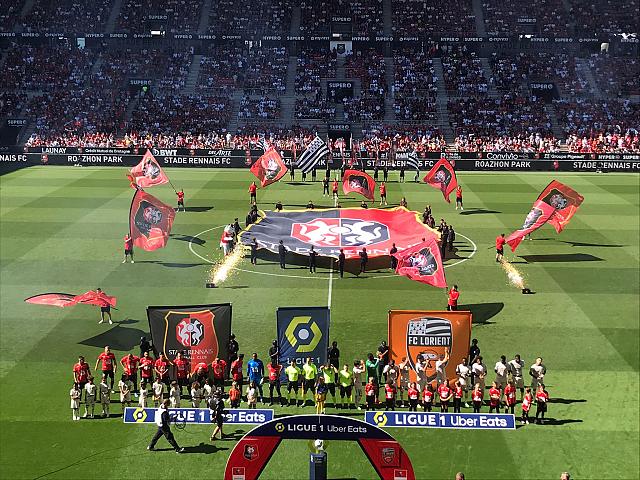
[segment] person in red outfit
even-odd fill
[[[84,391],[84,388],[88,381],[91,374],[89,364],[85,360],[84,356],[79,356],[78,361],[73,367],[73,372],[74,382],[79,388],[81,392]]]
[[[471,395],[472,399],[473,407],[473,413],[480,413],[481,405],[482,407],[484,393],[479,383],[476,383]]]
[[[441,383],[438,387],[438,394],[440,399],[440,403],[441,413],[447,413],[448,411],[449,404],[451,397],[451,389],[447,381]]]
[[[274,389],[276,390],[278,402],[282,405],[281,384],[280,380],[280,376],[282,369],[282,365],[276,363],[274,366],[273,362],[269,362],[267,366],[269,381],[270,405],[274,404],[273,395]]]
[[[104,352],[99,355],[96,361],[95,370],[96,372],[98,369],[98,365],[101,361],[101,368],[102,374],[110,378],[110,384],[112,393],[116,393],[113,391],[115,374],[117,370],[116,359],[114,354],[110,350],[109,346],[104,346]]]
[[[549,395],[545,388],[545,384],[539,384],[536,393],[535,397],[536,401],[536,424],[543,424],[544,418],[547,411],[547,404],[549,400]]]
[[[177,198],[177,211],[179,211],[182,206],[182,210],[186,212],[186,210],[184,204],[184,191],[182,188],[180,192],[176,192]]]
[[[176,369],[176,379],[180,389],[180,393],[182,396],[182,387],[189,387],[189,382],[188,377],[190,369],[189,361],[183,357],[182,352],[179,352],[173,362]]]
[[[434,391],[432,386],[430,383],[426,384],[422,393],[423,397],[423,410],[426,412],[431,412],[433,403]]]
[[[250,194],[250,203],[256,202],[257,200],[256,194],[257,190],[257,186],[255,182],[252,182],[248,190]]]
[[[522,402],[522,419],[521,424],[529,424],[529,411],[533,401],[533,396],[531,392],[531,388],[527,386]]]
[[[505,235],[503,232],[501,235],[497,237],[495,241],[496,249],[496,262],[501,262],[503,258],[504,250],[504,246],[506,242]]]
[[[454,285],[452,289],[449,291],[448,296],[448,301],[447,310],[450,311],[457,311],[458,301],[460,294],[458,290],[458,286]]]
[[[204,385],[204,384],[208,378],[209,369],[207,364],[203,362],[199,362],[194,368],[194,376],[196,380],[200,385]]]
[[[395,399],[397,390],[395,385],[391,379],[385,384],[385,398],[386,402],[385,411],[389,410],[394,411],[395,409]]]
[[[384,205],[388,205],[387,199],[387,195],[386,186],[384,182],[382,182],[379,187],[380,197],[380,206]]]
[[[122,365],[124,373],[128,376],[128,379],[132,382],[134,394],[137,396],[138,390],[138,383],[137,378],[138,366],[140,359],[136,356],[130,353],[121,358],[120,363]]]
[[[513,380],[510,380],[504,390],[505,399],[506,405],[505,409],[505,413],[509,413],[514,414],[514,411],[516,403],[516,388]]]
[[[122,263],[126,263],[128,255],[130,258],[130,262],[134,264],[133,247],[133,240],[129,233],[127,233],[124,237],[124,258],[122,262]]]
[[[154,359],[150,356],[148,351],[144,352],[143,356],[140,360],[140,367],[139,367],[141,375],[140,389],[145,391],[147,384],[153,384],[154,363]]]
[[[339,184],[337,179],[334,179],[334,181],[332,185],[332,195],[334,202],[334,206],[335,208],[338,204],[339,197],[338,192],[338,188]]]
[[[454,413],[461,413],[461,408],[462,398],[464,394],[464,390],[459,381],[456,381],[454,385],[453,392],[453,401]]]
[[[420,393],[417,386],[415,382],[411,382],[407,391],[407,395],[409,402],[409,411],[417,412],[417,406],[419,399]]]
[[[165,385],[169,385],[171,381],[169,374],[169,368],[170,362],[165,356],[163,352],[160,352],[159,358],[155,361],[154,365],[154,369],[156,374],[161,380]]]
[[[237,383],[240,392],[242,392],[243,386],[243,366],[244,354],[239,354],[237,359],[231,363],[230,372],[231,377],[233,381]]]
[[[377,391],[377,386],[373,377],[370,377],[368,382],[365,386],[366,410],[374,410],[375,406]]]
[[[462,211],[463,209],[464,211],[463,205],[462,188],[463,187],[459,186],[456,189],[456,211],[458,208],[459,205]]]
[[[495,409],[495,413],[499,413],[501,391],[496,382],[493,382],[492,386],[489,391],[489,396],[490,408],[489,413],[492,413]]]
[[[213,376],[214,385],[219,388],[224,388],[224,378],[227,364],[225,360],[216,357],[211,365],[211,369]]]

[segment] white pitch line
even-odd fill
[[[262,275],[287,278],[296,278],[310,280],[322,280],[323,277],[294,275],[280,274],[265,272],[261,272],[234,267],[233,269],[241,272]],[[463,234],[456,232],[456,235],[464,238],[470,242],[473,247],[473,250],[469,256],[461,259],[451,264],[443,266],[446,268],[458,265],[472,258],[477,253],[477,246],[473,240]],[[211,264],[215,263],[215,262],[197,253],[193,247],[193,239],[189,240],[189,248],[192,253],[199,258],[204,261]],[[204,234],[217,229],[222,228],[227,225],[221,225],[207,229],[195,235],[193,238],[199,238]],[[370,279],[397,278],[398,275],[393,274],[391,275],[372,276],[367,278]],[[334,280],[333,277],[333,267],[330,272],[330,286]],[[329,307],[331,298],[329,297]],[[329,294],[331,296],[331,289]]]
[[[334,260],[332,257],[331,262],[329,280],[328,296],[327,305],[329,309],[331,308],[332,298],[332,290],[333,274],[333,270]]]

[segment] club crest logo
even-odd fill
[[[148,160],[144,165],[142,169],[142,172],[144,176],[148,178],[153,179],[157,178],[160,174],[160,167],[154,162],[150,160]]]
[[[250,461],[257,459],[259,455],[258,450],[258,445],[256,444],[245,444],[244,447],[243,454],[244,458]]]
[[[451,350],[453,341],[452,328],[451,322],[447,319],[435,317],[424,317],[410,320],[407,325],[406,344],[407,353],[412,367],[415,369],[418,362],[422,359],[425,363],[428,382],[435,379],[435,363],[439,358],[445,354],[445,349]]]
[[[156,225],[161,223],[163,219],[163,215],[160,209],[145,200],[141,201],[135,216],[135,225],[142,234],[148,237],[152,228]]]
[[[204,338],[204,326],[198,319],[192,318],[186,318],[178,323],[176,326],[176,338],[180,344],[186,347],[196,346],[201,343]]]
[[[552,189],[549,193],[543,200],[543,201],[551,206],[557,210],[561,210],[565,208],[569,205],[569,200],[560,192],[556,189]]]
[[[384,463],[391,466],[397,466],[398,460],[397,449],[393,447],[383,447],[381,450],[381,457]]]
[[[349,184],[350,188],[357,190],[362,190],[365,192],[369,192],[369,187],[368,180],[364,176],[356,175],[352,175],[349,179]]]
[[[449,171],[443,166],[441,165],[435,173],[434,176],[434,181],[438,183],[440,183],[444,185],[448,185],[450,183],[451,179],[451,175]]]
[[[292,223],[291,236],[305,243],[320,247],[350,247],[369,246],[389,240],[389,230],[386,225],[376,221],[366,221],[357,219],[339,218],[318,218],[305,223]]]
[[[417,269],[419,274],[423,276],[429,276],[435,274],[438,268],[437,263],[435,258],[429,249],[425,248],[413,254],[408,260],[410,266]]]
[[[278,176],[281,171],[281,166],[277,160],[270,156],[262,161],[262,165],[264,169],[265,175],[265,179],[272,180],[278,177]]]
[[[524,230],[529,228],[534,225],[543,214],[543,212],[540,208],[536,207],[533,207],[525,219],[525,221],[521,229],[522,230]]]

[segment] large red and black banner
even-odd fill
[[[356,170],[346,170],[343,177],[343,191],[345,195],[351,192],[355,192],[360,194],[372,201],[374,200],[374,195],[376,183],[371,176],[364,172]]]
[[[537,199],[540,200],[552,206],[555,210],[548,222],[553,225],[557,233],[560,233],[569,222],[584,200],[584,197],[571,188],[554,179],[543,191]]]
[[[262,218],[239,235],[243,244],[249,245],[255,236],[259,247],[277,253],[280,239],[291,253],[307,255],[312,245],[319,256],[337,258],[342,248],[347,259],[359,258],[359,252],[365,247],[370,258],[388,256],[394,242],[399,250],[407,249],[421,242],[421,238],[437,234],[420,221],[418,213],[400,207],[391,209],[366,209],[354,208],[276,212],[272,211],[262,212]]]
[[[541,200],[536,200],[532,208],[526,218],[522,227],[512,233],[507,237],[506,241],[514,252],[525,236],[540,228],[549,221],[555,210],[552,206]]]
[[[141,190],[137,190],[134,195],[130,209],[130,234],[133,240],[134,245],[147,251],[152,251],[166,246],[175,216],[175,212],[173,208],[165,204],[151,195]]]
[[[450,204],[450,194],[457,188],[457,180],[454,168],[449,161],[442,157],[431,169],[424,178],[423,181],[433,187],[440,189],[442,192],[445,200]]]
[[[425,238],[425,241],[415,246],[399,252],[394,255],[398,262],[396,270],[397,274],[405,276],[413,280],[431,285],[440,288],[446,288],[447,285],[438,243],[434,235]]]
[[[262,188],[280,180],[285,175],[288,170],[281,156],[275,148],[271,147],[251,166],[251,171],[260,181]]]
[[[36,295],[25,299],[25,303],[53,306],[62,308],[80,304],[88,304],[102,307],[107,306],[115,307],[117,303],[117,297],[107,295],[103,292],[98,292],[92,290],[80,295],[76,295],[64,293],[48,293]]]
[[[131,183],[143,188],[164,184],[170,181],[151,152],[148,149],[140,162],[130,170],[129,176]]]
[[[156,353],[163,352],[172,362],[180,351],[189,360],[193,369],[200,361],[209,364],[217,357],[227,359],[228,355],[227,346],[230,341],[232,312],[231,304],[214,304],[210,305],[176,306],[147,306],[147,314],[152,340]]]

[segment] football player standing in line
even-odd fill
[[[73,383],[70,392],[70,407],[72,410],[72,420],[77,421],[75,420],[80,420],[79,409],[82,393],[77,383]]]
[[[361,410],[360,403],[362,399],[363,393],[362,374],[365,373],[366,369],[362,360],[355,360],[354,365],[352,370],[353,374],[354,390],[354,399],[357,410]]]
[[[456,374],[458,377],[458,382],[462,389],[464,393],[465,408],[469,407],[468,401],[469,391],[469,385],[468,381],[471,371],[467,363],[467,358],[465,357],[460,364],[456,365]]]
[[[513,379],[516,388],[520,389],[520,400],[522,401],[524,394],[524,386],[523,373],[524,361],[522,361],[519,354],[516,354],[512,360],[508,364],[510,373]]]

